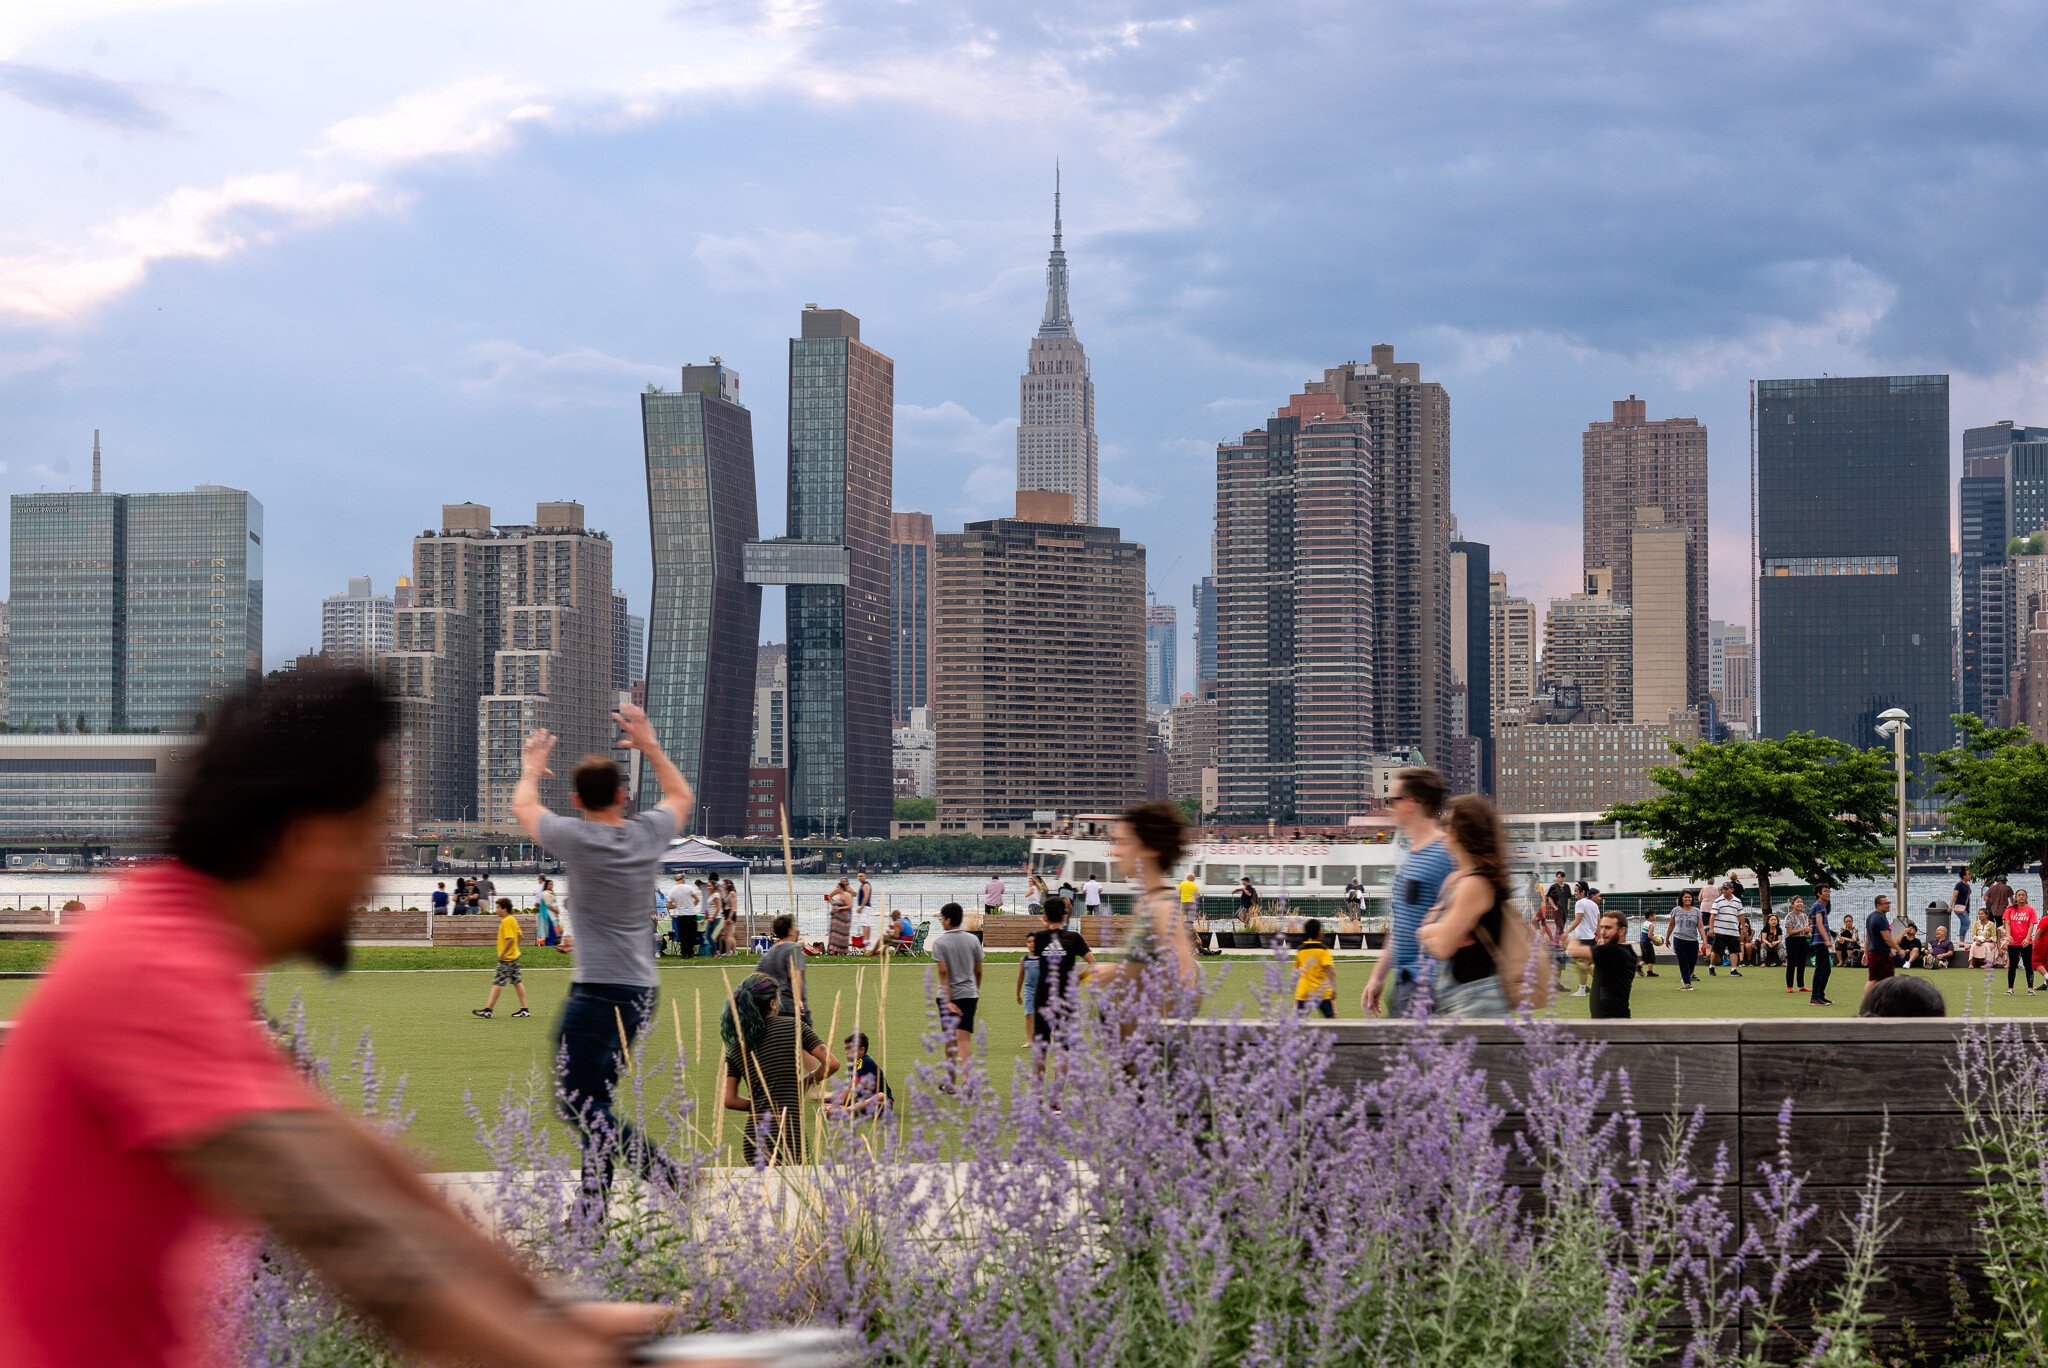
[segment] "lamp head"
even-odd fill
[[[1880,722],[1897,723],[1905,723],[1909,721],[1909,714],[1901,708],[1893,707],[1879,714]]]

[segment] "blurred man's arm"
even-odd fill
[[[613,716],[622,733],[619,746],[638,750],[652,767],[663,794],[659,808],[672,814],[679,833],[694,805],[694,793],[685,777],[661,747],[644,710],[630,701],[614,712]]]
[[[522,768],[512,799],[512,814],[520,827],[533,841],[540,842],[540,821],[549,813],[540,798],[540,780],[553,774],[547,763],[558,739],[544,729],[539,729],[527,738],[522,747]]]
[[[662,1314],[650,1308],[561,1308],[546,1302],[534,1281],[405,1167],[402,1159],[348,1118],[320,1109],[252,1114],[167,1156],[176,1168],[215,1202],[259,1220],[309,1264],[331,1287],[400,1345],[434,1363],[479,1363],[514,1368],[622,1364],[624,1347],[610,1335],[644,1336],[658,1329]]]

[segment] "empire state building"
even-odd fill
[[[1093,386],[1086,354],[1075,333],[1069,306],[1067,267],[1062,245],[1060,195],[1056,176],[1054,229],[1047,270],[1047,298],[1042,322],[1030,347],[1027,370],[1020,379],[1020,420],[1017,433],[1017,481],[1019,490],[1059,492],[1072,495],[1075,522],[1085,525],[1098,524],[1098,457]]]

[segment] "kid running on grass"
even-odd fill
[[[520,971],[520,955],[521,929],[508,898],[499,898],[496,903],[501,919],[497,934],[497,961],[491,989],[485,1007],[472,1010],[472,1015],[491,1019],[495,1004],[504,986],[508,984],[513,987],[520,1004],[519,1010],[513,1013],[514,1018],[529,1017],[530,1013]]]
[[[1309,918],[1303,924],[1303,941],[1295,953],[1294,965],[1297,975],[1295,998],[1297,1012],[1305,1014],[1313,1009],[1327,1019],[1334,1017],[1334,957],[1321,939],[1322,926],[1318,918]]]

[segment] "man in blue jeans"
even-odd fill
[[[581,817],[553,814],[541,803],[540,786],[557,739],[543,728],[532,734],[523,745],[521,771],[511,808],[522,829],[562,862],[576,911],[572,983],[558,1032],[563,1109],[583,1140],[585,1192],[601,1202],[611,1182],[614,1155],[623,1154],[641,1174],[674,1168],[631,1125],[617,1118],[612,1104],[626,1041],[636,1038],[654,1008],[657,980],[645,891],[657,881],[660,858],[692,809],[694,798],[688,782],[662,750],[642,708],[627,703],[612,715],[623,734],[619,745],[640,751],[660,784],[664,800],[653,810],[628,818],[617,764],[607,756],[589,756],[579,761],[572,775],[572,801]]]

